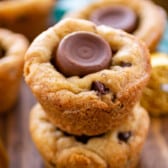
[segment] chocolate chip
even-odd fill
[[[56,168],[56,164],[51,161],[50,160],[49,164],[51,167]]]
[[[109,88],[108,88],[102,83],[98,81],[94,81],[93,83],[92,81],[91,90],[95,90],[96,91],[100,94],[107,94],[109,92]]]
[[[84,144],[86,144],[89,140],[91,137],[87,136],[83,136],[85,135],[81,136],[75,136],[75,139],[80,142]]]
[[[56,129],[59,130],[64,133],[65,136],[70,137],[74,137],[76,140],[77,141],[82,143],[85,144],[92,138],[99,138],[105,135],[103,134],[92,136],[81,135],[81,136],[71,134],[61,130],[58,128]]]
[[[0,47],[0,58],[4,57],[6,53],[6,50],[5,49]]]
[[[113,95],[111,100],[113,101],[111,102],[115,102],[117,98],[117,95],[115,94]]]
[[[92,138],[99,138],[103,136],[105,134],[99,134],[101,135],[92,136],[88,136],[84,135],[80,136],[75,136],[75,139],[80,142],[84,144],[85,144]]]
[[[119,65],[122,67],[128,67],[132,66],[132,64],[128,62],[121,61]]]
[[[126,142],[128,142],[129,138],[132,136],[132,132],[130,131],[126,131],[128,132],[122,132],[118,133],[118,136],[119,140]]]
[[[92,136],[84,136],[86,135],[77,136],[70,134],[66,132],[64,132],[64,135],[68,137],[70,136],[74,136],[75,139],[80,142],[84,144],[86,144],[91,137]]]
[[[125,106],[123,104],[119,104],[118,108],[119,107],[121,109]]]

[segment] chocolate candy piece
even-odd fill
[[[96,91],[100,94],[105,94],[109,92],[109,88],[105,87],[106,86],[102,83],[98,81],[95,81],[92,83],[91,90],[95,90]]]
[[[126,131],[128,132],[122,132],[118,133],[118,136],[119,140],[126,142],[127,142],[132,135],[132,132],[130,131]]]
[[[103,38],[96,34],[82,31],[83,32],[78,32],[72,33],[64,37],[60,43],[57,50],[56,55],[56,60],[55,58],[56,63],[56,67],[66,76],[74,76],[72,75],[82,76],[87,75],[87,74],[96,72],[109,67],[110,61],[111,61],[112,53],[111,49],[109,45]]]
[[[121,61],[120,64],[121,67],[128,67],[132,66],[132,64],[128,62]]]
[[[134,11],[133,12],[130,8],[123,6],[109,6],[107,7],[103,7],[96,10],[91,14],[90,19],[92,21],[98,25],[106,25],[115,28],[121,29],[127,32],[132,33],[135,29],[137,22],[137,17]]]

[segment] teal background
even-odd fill
[[[93,1],[94,0],[58,0],[58,1],[55,6],[54,11],[54,19],[57,21],[59,21],[66,12],[73,11],[77,10],[83,7],[89,3]]]

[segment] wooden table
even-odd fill
[[[30,110],[35,103],[36,102],[29,89],[23,81],[22,83],[18,101],[16,106],[12,109],[8,116],[0,116],[0,135],[3,139],[8,151],[10,159],[10,168],[44,168],[42,160],[40,156],[36,150],[30,136],[28,127],[29,119],[29,114]],[[168,168],[168,118],[162,118],[160,119],[152,119],[151,126],[147,140],[144,147],[141,158],[138,168]]]

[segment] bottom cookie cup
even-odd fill
[[[45,162],[49,168],[87,168],[134,168],[137,164],[139,157],[140,152],[144,143],[148,131],[149,125],[149,118],[147,113],[140,105],[136,105],[133,110],[133,115],[129,117],[127,121],[118,128],[114,130],[98,136],[74,136],[66,133],[56,128],[48,119],[46,114],[42,108],[38,103],[31,111],[30,120],[30,129],[33,141],[41,154]]]

